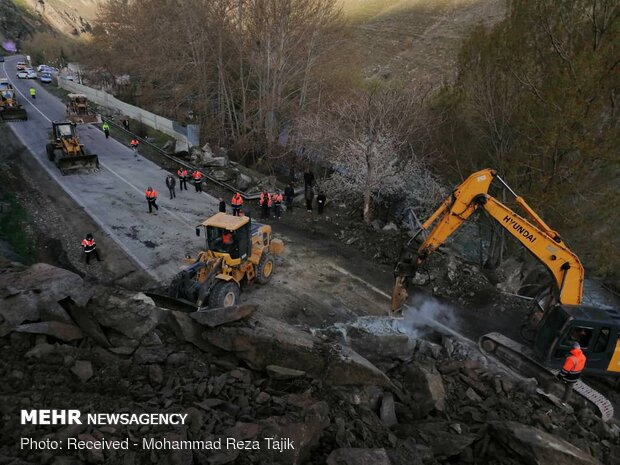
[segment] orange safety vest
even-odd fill
[[[272,205],[272,199],[270,194],[268,193],[267,193],[265,198],[265,193],[261,193],[259,203],[261,206],[265,206],[265,204],[269,207],[273,206]]]
[[[277,204],[281,203],[283,200],[283,198],[282,194],[275,193],[277,194],[273,194],[273,201]]]
[[[132,139],[130,143],[131,146],[137,146],[139,145],[139,141],[135,139]]]
[[[90,240],[89,240],[85,238],[81,243],[84,248],[84,250],[87,254],[88,253],[95,249],[96,246],[95,241],[94,239]]]
[[[145,193],[147,199],[155,199],[157,198],[157,194],[156,190],[152,189],[153,190],[147,190]]]
[[[195,171],[193,174],[193,179],[196,180],[200,180],[203,176],[203,174],[199,171]]]
[[[228,232],[224,232],[222,236],[222,243],[226,245],[229,245],[233,243],[233,238],[232,233]]]
[[[234,206],[239,206],[243,205],[243,199],[238,193],[234,195],[231,201],[231,204]]]
[[[584,368],[586,363],[586,357],[583,353],[581,349],[572,349],[569,355],[567,356],[563,365],[561,374],[567,382],[574,383],[579,379],[580,375]]]
[[[184,178],[187,177],[188,173],[187,170],[178,169],[177,174],[180,178]]]

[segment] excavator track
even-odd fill
[[[561,396],[562,391],[557,382],[557,375],[559,370],[550,369],[536,360],[534,353],[530,348],[515,341],[499,333],[494,332],[486,334],[479,339],[479,347],[482,352],[523,375],[536,378],[546,390],[555,390],[554,394]],[[614,409],[610,401],[603,395],[580,380],[574,386],[574,391],[590,403],[595,406],[604,422],[614,417]]]

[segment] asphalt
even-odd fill
[[[204,245],[204,239],[195,236],[193,227],[217,211],[218,200],[206,192],[196,193],[192,185],[188,191],[180,191],[177,186],[177,199],[169,200],[168,190],[165,184],[166,171],[142,156],[135,158],[132,149],[111,138],[107,140],[103,133],[94,125],[78,125],[77,133],[88,152],[98,155],[101,169],[96,172],[75,173],[63,176],[52,161],[47,160],[46,148],[52,121],[65,120],[65,104],[58,98],[46,90],[46,86],[37,80],[23,80],[16,77],[16,64],[20,57],[7,57],[1,68],[0,74],[8,79],[18,91],[18,97],[28,113],[28,121],[7,123],[17,138],[24,144],[53,180],[59,184],[81,208],[93,218],[103,232],[113,239],[139,267],[145,270],[157,281],[164,284],[183,267],[182,259],[187,254],[192,254]],[[144,192],[149,185],[158,191],[159,212],[149,214]],[[32,85],[36,90],[36,99],[31,99],[28,88]]]

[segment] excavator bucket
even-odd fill
[[[0,116],[3,121],[27,121],[28,117],[26,110],[20,107],[5,107],[0,109]]]
[[[97,154],[91,154],[89,155],[74,155],[62,157],[57,161],[57,165],[63,175],[67,174],[69,172],[85,169],[92,170],[99,170],[99,160]]]

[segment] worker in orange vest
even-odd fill
[[[96,249],[96,243],[94,238],[92,234],[88,233],[81,243],[83,249],[86,256],[86,264],[89,264],[91,254],[94,255],[97,261],[102,261]]]
[[[244,200],[243,199],[239,192],[236,192],[234,196],[232,198],[231,203],[233,211],[233,216],[239,216],[239,214],[243,205]]]
[[[197,192],[202,192],[202,188],[203,176],[204,176],[199,170],[195,170],[192,176],[196,191]]]
[[[130,147],[133,149],[135,157],[137,158],[137,154],[138,150],[139,142],[136,138],[133,138],[130,142]]]
[[[272,200],[271,195],[265,189],[260,195],[259,204],[261,207],[261,218],[266,219],[270,217],[270,209],[272,205]]]
[[[279,190],[277,190],[273,195],[272,193],[272,197],[274,208],[274,213],[277,220],[281,219],[282,209],[283,195],[281,194]]]
[[[180,191],[184,189],[187,190],[187,181],[188,173],[187,169],[186,169],[182,167],[178,169],[177,173],[179,180],[179,189]]]
[[[563,402],[569,402],[572,392],[574,384],[578,381],[585,366],[586,362],[586,357],[582,351],[579,343],[574,341],[571,345],[571,350],[565,360],[561,371],[558,376],[558,377],[564,381],[565,385],[565,390],[563,398]]]
[[[152,208],[154,207],[158,211],[158,207],[156,203],[157,197],[157,192],[158,191],[154,190],[150,185],[145,192],[145,195],[148,203],[149,209],[149,213],[152,213]]]

